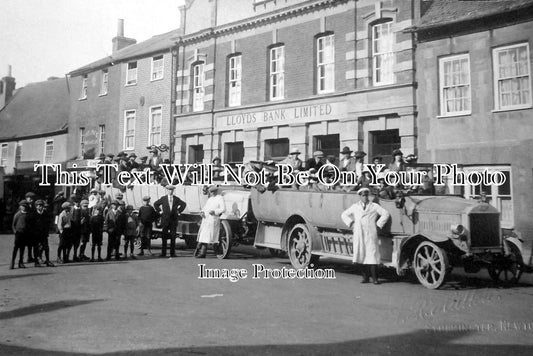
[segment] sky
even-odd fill
[[[111,54],[112,38],[116,36],[118,18],[124,19],[125,27],[124,35],[140,42],[158,34],[167,32],[179,27],[179,8],[186,0],[4,0],[0,0],[0,77],[6,76],[8,63],[12,65],[12,75],[16,80],[16,87],[19,88],[29,83],[43,81],[52,76],[64,77],[66,73]]]

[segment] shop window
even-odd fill
[[[317,61],[317,92],[320,94],[334,91],[335,74],[334,53],[334,34],[322,36],[317,38],[317,51],[316,55]]]
[[[323,152],[325,156],[329,155],[333,155],[338,158],[340,150],[340,134],[332,134],[330,135],[321,135],[313,137],[313,151],[319,150]]]
[[[465,167],[463,171],[467,174],[472,171],[483,172],[486,168],[489,172],[500,171],[505,177],[505,183],[499,186],[494,184],[492,185],[485,185],[481,184],[476,186],[468,185],[465,186],[465,198],[477,199],[481,197],[482,194],[485,194],[487,202],[497,208],[501,215],[501,228],[514,228],[514,222],[513,199],[512,193],[511,166],[472,166],[470,167]]]
[[[277,161],[285,159],[289,153],[289,138],[284,138],[280,139],[269,140],[265,141],[265,160],[273,160]]]
[[[373,81],[374,85],[384,85],[393,83],[393,58],[394,60],[393,51],[393,42],[392,21],[376,24],[371,27],[372,37],[372,59]]]
[[[392,159],[391,155],[393,150],[401,148],[401,140],[398,129],[394,129],[392,130],[387,130],[371,132],[371,143],[370,148],[369,157],[371,157],[379,155],[384,157],[383,162],[384,164],[388,164]],[[390,158],[390,161],[387,159]]]
[[[191,164],[198,163],[202,163],[204,158],[204,152],[203,145],[190,145],[189,148],[189,152],[188,163]]]
[[[441,116],[452,115],[461,115],[470,114],[471,110],[471,98],[470,71],[469,54],[452,56],[439,59],[439,81]]]
[[[233,166],[237,164],[242,164],[244,157],[244,142],[234,142],[232,143],[225,143],[224,148],[224,162]]]
[[[530,72],[530,64],[529,45],[525,43],[493,49],[494,78],[495,110],[518,109],[531,107],[532,103]]]

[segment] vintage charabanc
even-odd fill
[[[398,275],[404,275],[406,271],[412,269],[420,283],[431,290],[442,286],[453,267],[463,266],[466,272],[475,273],[483,267],[487,267],[491,277],[496,280],[501,278],[511,282],[517,282],[526,267],[523,262],[521,241],[517,237],[503,236],[500,226],[500,215],[494,207],[482,201],[468,200],[458,196],[437,196],[420,195],[405,197],[401,200],[382,200],[376,201],[391,213],[390,221],[379,233],[380,250],[383,266],[395,268]],[[321,192],[290,189],[280,189],[274,192],[251,191],[252,211],[258,223],[255,240],[255,246],[279,249],[287,252],[292,265],[296,268],[312,267],[321,256],[351,261],[353,252],[352,245],[352,233],[342,222],[340,213],[359,200],[358,195],[352,192],[333,191]]]

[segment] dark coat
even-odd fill
[[[170,226],[177,226],[178,220],[181,213],[186,207],[186,203],[180,199],[176,196],[173,196],[173,203],[171,208],[169,204],[168,196],[163,196],[154,203],[154,207],[156,211],[162,210],[161,217],[161,226],[163,229]]]
[[[34,227],[35,233],[39,236],[43,236],[45,237],[49,235],[49,231],[51,220],[50,216],[46,210],[45,211],[44,209],[42,214],[37,213],[36,211],[33,215],[34,223],[33,229]]]
[[[306,161],[305,169],[309,170],[313,168],[317,170],[323,165],[323,163],[322,161],[316,162],[315,158],[311,158],[307,160]]]

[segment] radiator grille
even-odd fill
[[[470,223],[471,245],[473,247],[493,247],[500,246],[499,221],[499,214],[472,214],[470,217]]]

